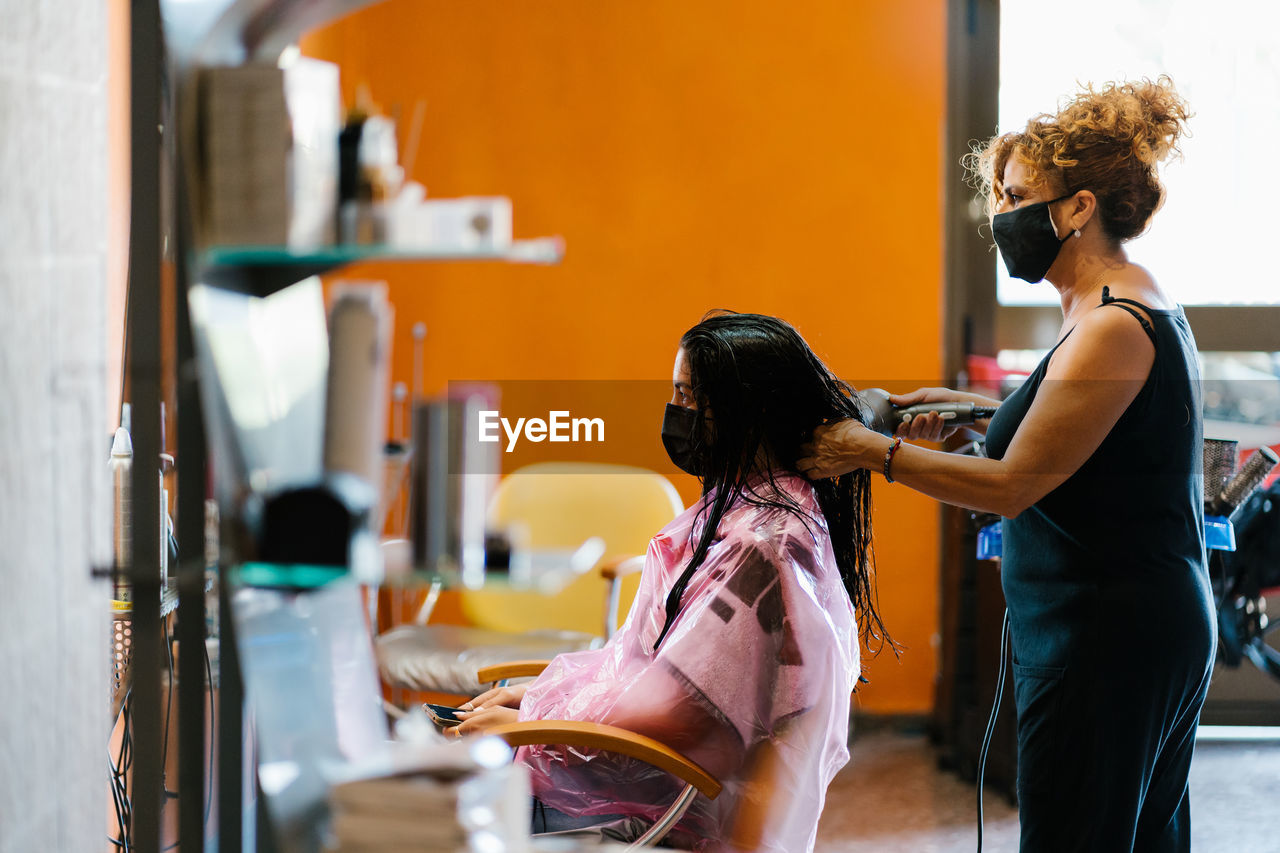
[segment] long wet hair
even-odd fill
[[[812,517],[775,482],[775,470],[796,472],[801,448],[817,425],[852,418],[867,424],[869,417],[851,385],[834,376],[791,325],[772,316],[717,311],[710,313],[680,338],[691,373],[692,394],[698,411],[694,432],[694,451],[700,463],[703,496],[715,495],[703,505],[704,523],[690,562],[670,591],[666,602],[666,620],[655,650],[680,612],[681,599],[689,581],[705,561],[725,512],[740,498],[751,505],[780,509],[799,517],[812,533]],[[869,472],[861,469],[838,477],[812,482],[827,526],[840,577],[858,616],[862,641],[873,651],[893,644],[880,617],[874,583]]]

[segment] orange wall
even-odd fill
[[[107,149],[105,153],[107,185],[108,235],[106,250],[107,299],[105,332],[107,365],[105,431],[112,434],[120,422],[130,217],[130,50],[130,6],[123,2],[110,2],[107,7],[107,52],[108,60],[107,83]]]
[[[668,379],[678,336],[711,307],[777,314],[793,322],[835,370],[854,383],[911,387],[941,377],[941,181],[945,48],[943,0],[867,3],[827,0],[792,7],[717,1],[627,4],[574,0],[553,4],[463,4],[424,0],[387,0],[315,33],[303,45],[308,54],[339,62],[348,103],[359,83],[367,84],[376,102],[407,117],[422,98],[428,115],[413,175],[435,197],[496,194],[513,198],[517,236],[564,235],[569,251],[560,266],[369,264],[345,277],[387,279],[397,314],[393,379],[411,381],[411,325],[427,323],[426,390],[439,391],[448,380]],[[875,522],[881,601],[890,631],[908,647],[899,663],[888,653],[871,662],[860,704],[878,712],[921,712],[932,706],[938,626],[938,512],[933,502],[877,481]],[[656,390],[645,463],[672,476],[688,503],[696,496],[696,482],[672,469],[656,436],[665,398]]]

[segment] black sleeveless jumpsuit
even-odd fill
[[[1103,305],[1133,313],[1155,345],[1155,361],[1143,388],[1096,451],[1069,479],[1015,518],[1003,520],[1002,583],[1008,607],[1014,657],[1014,687],[1018,726],[1018,783],[1022,851],[1189,851],[1188,777],[1199,714],[1209,683],[1215,652],[1215,621],[1204,550],[1201,398],[1196,345],[1182,309],[1163,311],[1113,297],[1103,288]],[[1021,387],[1004,402],[988,427],[987,455],[1001,459],[1036,396],[1055,346]]]

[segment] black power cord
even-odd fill
[[[178,793],[167,789],[165,770],[167,765],[170,725],[173,707],[173,700],[174,684],[176,677],[173,650],[174,639],[169,629],[170,617],[162,617],[162,628],[167,660],[167,693],[165,701],[165,712],[162,744],[161,749],[161,787],[163,795],[166,800],[176,798]]]
[[[116,720],[122,727],[119,754],[114,758],[108,753],[110,784],[119,834],[118,838],[107,837],[112,846],[123,853],[127,853],[133,848],[130,842],[131,832],[131,805],[128,789],[128,770],[132,760],[130,717],[131,689],[125,696]]]
[[[113,805],[120,835],[114,838],[109,836],[108,841],[114,849],[127,853],[131,850],[131,828],[132,806],[128,789],[128,771],[132,762],[131,710],[131,689],[123,700],[115,722],[122,725],[120,753],[114,759],[108,754],[110,785]],[[167,654],[168,685],[161,756],[162,790],[166,800],[177,799],[178,792],[169,790],[164,783],[164,768],[166,763],[173,704],[173,684],[176,677],[172,645],[173,641],[167,617],[162,623],[163,636]],[[212,800],[206,800],[205,821],[207,823]],[[207,674],[211,671],[206,647],[204,654]],[[167,851],[177,848],[179,842],[175,841],[163,849]],[[210,763],[209,772],[211,781],[213,771]],[[210,693],[212,692],[210,675]]]
[[[983,840],[983,797],[985,766],[1002,700],[1007,671],[1007,661],[1009,654],[1009,615],[1006,607],[1003,615],[1000,644],[1000,659],[994,700],[981,747],[977,777],[977,853],[981,853]]]

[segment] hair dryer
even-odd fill
[[[899,408],[891,404],[888,392],[878,388],[869,388],[859,392],[858,396],[870,413],[868,427],[884,435],[893,435],[900,425],[908,423],[914,418],[931,412],[936,413],[950,426],[963,426],[972,424],[979,419],[993,417],[996,407],[979,406],[969,402],[934,402]]]

